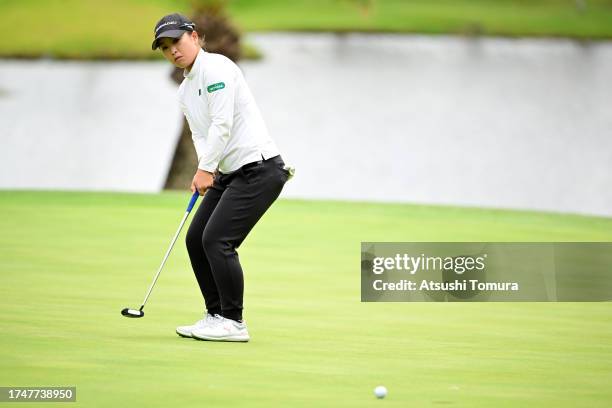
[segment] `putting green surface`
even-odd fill
[[[204,307],[186,253],[183,233],[152,295],[143,319],[126,319],[119,314],[123,307],[138,307],[185,209],[190,193],[167,192],[160,195],[41,192],[0,192],[0,365],[0,386],[77,386],[77,403],[67,404],[72,407],[195,407],[305,407],[426,406],[483,407],[567,406],[602,407],[612,406],[612,307],[607,303],[360,303],[360,241],[612,241],[612,219],[520,212],[405,205],[279,200],[256,227],[239,251],[245,272],[245,316],[253,340],[245,344],[205,342],[180,338],[174,332],[175,326],[200,319]],[[390,390],[387,399],[376,401],[372,389],[381,383]]]

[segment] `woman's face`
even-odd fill
[[[179,39],[169,38],[162,38],[159,42],[159,47],[165,58],[175,66],[183,69],[191,67],[200,49],[197,32],[186,32]]]

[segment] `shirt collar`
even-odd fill
[[[190,71],[185,70],[184,68],[183,74],[184,78],[193,78],[193,77],[198,70],[202,60],[205,52],[201,47],[195,59]]]

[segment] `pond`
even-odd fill
[[[612,42],[582,43],[566,40],[478,38],[359,34],[276,34],[253,34],[247,38],[265,54],[264,60],[240,62],[245,75],[283,156],[296,167],[296,177],[286,186],[283,197],[425,203],[547,210],[612,216]],[[179,130],[181,116],[175,104],[175,86],[169,79],[170,66],[163,62],[77,62],[0,60],[0,188],[50,188],[137,191],[159,191],[163,185]]]

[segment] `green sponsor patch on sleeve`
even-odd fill
[[[211,93],[218,90],[225,88],[225,83],[223,82],[218,82],[220,83],[216,83],[209,86],[207,88],[208,93]]]

